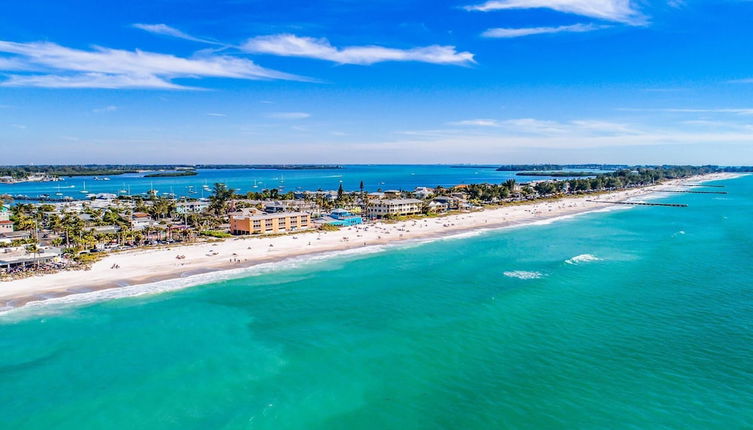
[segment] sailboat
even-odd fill
[[[83,189],[79,191],[81,192],[79,193],[85,194],[89,194],[89,193],[86,189],[86,184],[84,180],[83,185]]]
[[[254,183],[253,188],[258,188],[257,181],[258,180],[254,179]]]
[[[150,182],[150,188],[147,193],[150,196],[156,196],[159,192],[158,190],[154,189],[153,184],[153,182]]]
[[[63,194],[60,190],[60,185],[58,185],[57,189],[59,190],[54,194],[57,196],[62,196]]]

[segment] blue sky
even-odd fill
[[[492,1],[327,0],[323,1],[212,0],[162,0],[121,2],[69,1],[5,2],[0,19],[0,163],[332,163],[505,163],[530,162],[683,163],[753,164],[753,25],[753,1],[500,0]]]

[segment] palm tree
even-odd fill
[[[227,201],[231,199],[233,195],[233,190],[228,188],[225,184],[221,183],[215,183],[212,195],[210,197],[210,203],[209,207],[210,211],[214,212],[218,216],[223,216],[225,212]],[[276,189],[273,191],[277,191]]]

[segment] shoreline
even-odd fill
[[[207,274],[225,272],[243,274],[254,268],[297,260],[308,260],[378,247],[397,246],[417,241],[432,241],[471,233],[525,226],[605,210],[619,209],[605,203],[588,202],[590,195],[543,201],[438,217],[429,217],[391,223],[371,223],[330,232],[312,231],[273,237],[240,237],[213,243],[191,244],[158,249],[136,250],[108,255],[85,271],[66,271],[0,283],[0,313],[32,304],[40,304],[53,299],[111,290],[117,290],[168,281],[185,279],[188,283]],[[641,196],[660,193],[656,188],[692,182],[704,182],[737,178],[741,174],[719,173],[670,181],[660,185],[603,194],[598,198],[607,201],[622,201]],[[174,258],[178,254],[187,256],[181,260]],[[121,265],[122,269],[110,269],[115,264]],[[194,285],[203,284],[199,279]]]

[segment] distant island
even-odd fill
[[[46,178],[43,180],[53,180],[60,177],[91,176],[114,176],[131,173],[137,173],[157,171],[181,171],[176,174],[153,176],[149,175],[148,177],[181,176],[191,176],[194,174],[182,174],[186,172],[191,172],[197,169],[253,169],[276,170],[326,170],[343,169],[341,165],[289,165],[283,164],[279,165],[229,164],[209,164],[187,165],[176,164],[172,165],[150,165],[136,164],[122,165],[106,164],[102,165],[94,164],[84,164],[82,165],[22,165],[0,166],[0,182],[10,183],[25,182],[32,178]]]
[[[161,172],[149,174],[144,175],[145,178],[151,178],[174,177],[179,177],[196,176],[198,173],[194,170],[178,170],[180,171],[175,171]]]
[[[582,169],[610,171],[629,168],[630,166],[626,165],[608,164],[567,164],[563,165],[553,164],[521,164],[519,165],[512,164],[500,166],[495,170],[500,171],[555,171],[567,169]],[[655,168],[659,166],[651,166]]]
[[[515,176],[527,176],[550,177],[583,177],[596,176],[597,172],[579,171],[557,171],[553,172],[541,171],[525,171],[521,172],[517,172]]]
[[[722,166],[714,165],[692,166],[650,165],[597,164],[522,164],[518,165],[512,164],[499,166],[496,170],[501,171],[522,172],[525,174],[515,174],[521,176],[550,176],[554,177],[571,176],[593,176],[601,174],[606,171],[631,170],[636,171],[640,169],[658,169],[681,168],[703,168],[713,172],[736,173],[753,172],[753,166]],[[567,169],[589,170],[592,172],[565,172],[561,174],[559,172]],[[547,172],[542,175],[541,172]]]
[[[498,166],[488,165],[452,165],[451,168],[466,169],[496,169],[497,167]]]

